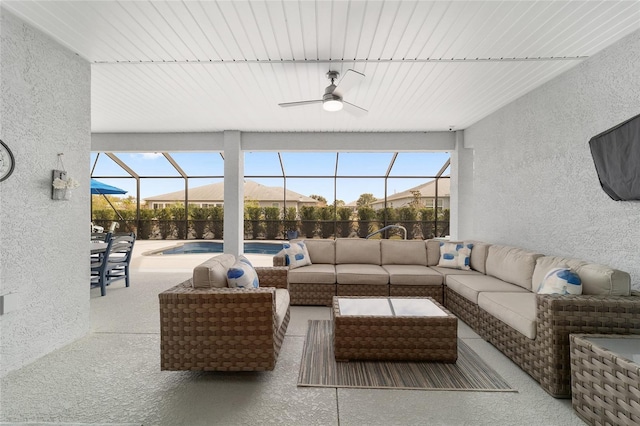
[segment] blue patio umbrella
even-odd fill
[[[91,179],[91,194],[95,194],[102,195],[116,213],[121,220],[125,220],[123,218],[106,196],[108,194],[126,194],[128,191],[109,185],[105,184],[94,179]]]
[[[109,185],[105,184],[94,179],[91,179],[91,194],[126,194],[128,191]]]

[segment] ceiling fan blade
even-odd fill
[[[284,103],[280,103],[279,106],[284,107],[291,107],[307,105],[312,104],[321,103],[324,101],[322,100],[308,100],[304,101],[301,101]]]
[[[345,73],[333,93],[343,97],[345,93],[362,82],[365,76],[365,75],[352,69],[348,69]]]
[[[360,116],[364,116],[369,112],[365,109],[350,103],[343,100],[343,110],[355,116],[362,117]]]

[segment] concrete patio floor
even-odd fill
[[[162,372],[159,367],[159,330],[158,293],[188,278],[193,267],[212,255],[156,256],[141,256],[146,251],[174,244],[166,241],[138,241],[134,252],[131,288],[125,288],[123,283],[115,283],[108,288],[106,297],[101,297],[98,288],[91,290],[91,332],[84,337],[2,378],[0,385],[0,424],[22,425],[66,424],[157,425],[255,425],[259,424],[308,425],[579,425],[584,423],[573,413],[570,400],[557,400],[548,395],[525,373],[460,321],[459,336],[508,382],[518,393],[482,392],[348,389],[296,387],[304,337],[309,319],[330,319],[329,307],[291,307],[291,320],[275,371],[259,373]],[[249,255],[254,263],[268,265],[272,260],[270,255]]]

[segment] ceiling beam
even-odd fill
[[[223,132],[186,132],[184,133],[92,133],[91,138],[91,151],[98,152],[192,152],[194,151],[199,152],[224,151]]]
[[[455,148],[455,132],[300,132],[241,132],[242,150],[255,152],[264,151],[313,152],[423,152],[427,151],[436,152],[452,152]]]
[[[455,149],[455,132],[241,132],[241,142],[243,151],[262,152],[278,151],[295,152],[450,152]],[[92,133],[91,152],[202,152],[223,151],[222,131],[209,133]]]

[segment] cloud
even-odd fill
[[[144,153],[134,154],[132,155],[140,157],[146,160],[153,160],[163,156],[162,153],[154,152],[150,152],[148,153]]]

